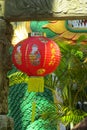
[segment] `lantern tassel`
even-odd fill
[[[36,102],[33,102],[32,105],[32,113],[31,122],[34,122],[35,118],[35,114],[36,106]]]
[[[44,92],[44,78],[42,77],[30,77],[28,81],[28,91],[31,92]]]

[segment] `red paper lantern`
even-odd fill
[[[30,37],[20,42],[15,46],[13,50],[13,54],[12,56],[13,62],[16,67],[23,72],[27,73],[27,75],[32,76],[44,76],[48,74],[53,72],[56,69],[60,62],[60,56],[61,58],[60,50],[58,46],[55,42],[50,39],[47,38],[47,37],[36,35],[32,36],[30,36]]]

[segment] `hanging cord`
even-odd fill
[[[28,37],[35,35],[35,33],[37,33],[38,32],[38,21],[36,21],[35,32],[28,33]],[[37,31],[36,31],[36,30],[37,30]]]

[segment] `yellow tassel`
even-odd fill
[[[34,122],[35,118],[35,114],[36,106],[36,102],[33,102],[32,105],[32,113],[31,122]]]
[[[28,81],[28,91],[31,92],[44,92],[44,78],[42,77],[30,77]]]

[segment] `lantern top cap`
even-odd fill
[[[28,34],[28,35],[32,37],[33,36],[37,36],[35,37],[40,36],[45,36],[45,33],[41,32],[32,32]]]

